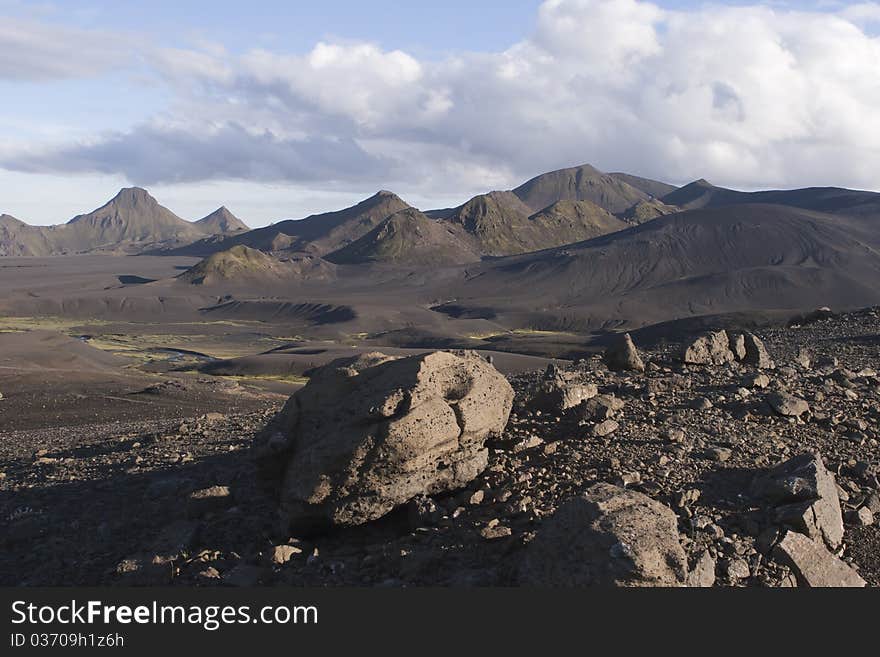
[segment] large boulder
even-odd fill
[[[770,504],[776,521],[815,540],[823,542],[832,550],[837,549],[843,541],[844,526],[835,478],[824,466],[821,456],[817,453],[803,453],[780,464],[754,480],[752,490],[754,495]]]
[[[308,384],[291,397],[281,412],[258,440],[257,455],[265,473],[277,472],[280,477],[280,510],[283,524],[293,531],[307,531],[323,527],[359,525],[380,517],[417,496],[428,495],[464,487],[487,466],[488,454],[484,442],[505,430],[514,394],[506,378],[475,352],[436,352],[397,359],[378,353],[337,360],[315,372]]]
[[[615,341],[604,353],[604,361],[607,367],[613,371],[632,371],[643,372],[645,369],[645,365],[628,332]]]
[[[548,587],[619,586],[636,587],[658,586],[675,587],[687,584],[688,570],[687,558],[679,540],[676,515],[671,509],[643,494],[606,483],[599,483],[588,489],[585,493],[566,502],[540,527],[537,535],[527,547],[520,570],[520,581],[526,585]]]
[[[731,348],[730,336],[723,330],[706,334],[698,338],[685,349],[683,356],[683,361],[688,364],[707,365],[721,365],[733,362],[736,357]]]

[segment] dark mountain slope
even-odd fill
[[[678,187],[666,183],[620,172],[608,173],[611,177],[626,183],[631,186],[655,198],[660,198],[675,191]]]
[[[698,180],[668,194],[661,199],[664,203],[690,209],[748,204],[775,204],[833,214],[843,214],[867,218],[880,217],[880,194],[873,192],[830,187],[819,187],[790,190],[772,190],[752,192],[743,192],[715,186],[705,180]]]
[[[301,220],[286,220],[261,228],[220,239],[212,238],[201,240],[181,249],[172,252],[177,255],[206,255],[240,245],[268,252],[307,252],[320,255],[334,251],[358,239],[394,213],[410,207],[394,193],[381,191],[354,206],[338,211],[313,215]]]
[[[880,238],[857,221],[801,210],[768,205],[751,205],[732,208],[692,211],[662,217],[637,227],[565,247],[484,263],[468,270],[468,282],[462,285],[461,293],[480,305],[520,312],[539,312],[558,321],[566,316],[577,322],[621,322],[638,325],[684,316],[745,309],[808,308],[824,305],[866,305],[880,301]]]

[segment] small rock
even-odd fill
[[[499,524],[492,526],[487,526],[481,529],[480,533],[483,538],[487,540],[493,540],[510,536],[512,532],[510,528]]]
[[[749,578],[751,575],[750,569],[748,563],[742,559],[732,559],[727,564],[726,570],[728,577],[732,580],[740,580]]]
[[[863,506],[857,510],[853,510],[847,513],[846,518],[848,524],[859,526],[869,526],[874,524],[874,516],[871,510],[865,506]]]
[[[292,558],[303,553],[302,549],[296,546],[287,544],[283,544],[272,547],[271,558],[272,563],[276,565],[282,565],[288,562]]]
[[[619,424],[615,421],[609,419],[597,424],[593,427],[591,432],[593,436],[602,437],[609,435],[614,432],[619,428]]]
[[[687,574],[687,587],[695,587],[708,588],[714,585],[716,578],[716,561],[707,550],[704,550],[696,562],[693,569]]]
[[[704,397],[697,397],[689,402],[688,406],[692,409],[700,411],[705,411],[713,408],[713,404],[708,398]]]
[[[195,518],[200,517],[208,513],[220,511],[230,507],[234,501],[229,487],[220,485],[198,490],[190,494],[187,506],[187,515],[191,518]]]
[[[732,449],[721,447],[712,447],[706,450],[705,455],[707,459],[717,462],[725,462],[729,460],[732,454]]]

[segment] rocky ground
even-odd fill
[[[516,395],[504,434],[488,439],[488,467],[462,489],[419,496],[388,514],[360,525],[292,535],[279,524],[277,494],[257,473],[250,447],[282,404],[268,401],[247,414],[212,413],[188,419],[149,420],[0,433],[0,543],[0,585],[113,584],[379,586],[474,586],[536,584],[536,574],[572,558],[563,545],[547,543],[565,517],[595,523],[590,536],[613,535],[612,560],[630,549],[629,561],[639,565],[641,538],[622,531],[613,508],[641,507],[638,526],[661,533],[670,578],[698,586],[786,586],[827,581],[823,577],[880,586],[880,528],[873,518],[880,512],[877,481],[880,431],[880,377],[875,370],[880,352],[880,310],[871,309],[841,316],[818,314],[790,326],[758,332],[774,365],[721,355],[713,365],[682,363],[682,345],[670,343],[640,353],[644,370],[611,371],[599,356],[562,370],[509,377]],[[771,471],[776,465],[817,451],[825,466],[806,461],[806,471]],[[799,521],[790,515],[792,499],[809,501]],[[845,521],[842,537],[832,537],[837,507]],[[768,492],[782,488],[796,494],[786,501]],[[836,500],[829,498],[827,470],[834,477]],[[798,497],[802,487],[820,489],[818,496]],[[580,498],[583,510],[565,506]],[[573,545],[583,537],[572,527]]]

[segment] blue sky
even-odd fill
[[[680,183],[699,177],[741,188],[822,184],[874,188],[880,157],[880,137],[868,130],[880,105],[875,63],[880,55],[880,5],[875,2],[723,2],[608,0],[393,2],[297,2],[119,1],[39,2],[0,0],[0,210],[34,223],[57,223],[100,204],[122,185],[140,184],[181,215],[194,219],[225,203],[252,225],[342,207],[380,188],[391,188],[420,207],[450,205],[484,190],[509,187],[538,172],[585,162]]]

